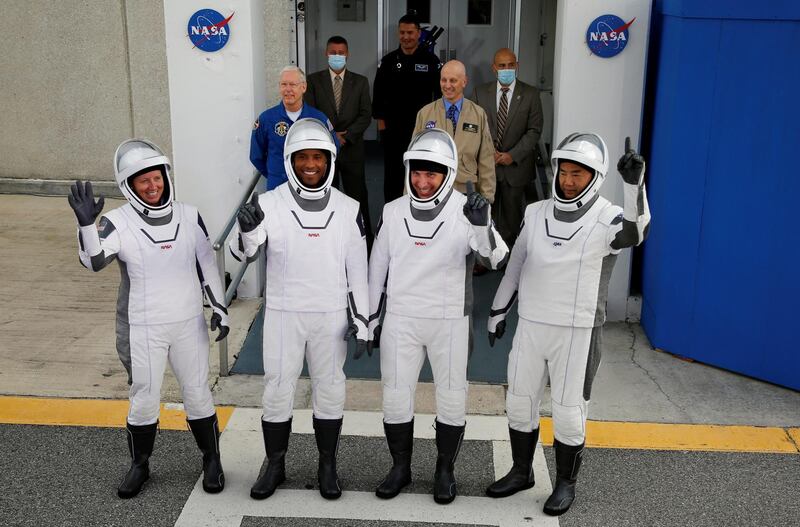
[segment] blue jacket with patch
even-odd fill
[[[289,117],[282,102],[262,112],[255,122],[251,136],[250,159],[255,168],[266,177],[268,191],[287,181],[283,159],[283,152],[285,137],[290,127],[294,122]],[[315,118],[326,124],[332,133],[333,127],[327,116],[320,111],[304,103],[299,118]],[[332,137],[338,149],[340,145],[336,137],[333,133]]]

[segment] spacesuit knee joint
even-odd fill
[[[398,386],[394,387],[383,385],[383,409],[385,422],[390,424],[397,423],[404,423],[409,421],[413,418],[414,410],[414,398],[411,386]]]
[[[331,382],[327,381],[314,384],[312,391],[314,415],[320,419],[337,419],[342,417],[344,408],[346,394],[345,381]]]
[[[263,417],[264,421],[279,422],[287,421],[292,415],[293,402],[295,390],[295,383],[284,382],[282,383],[268,383],[265,387],[262,401],[263,411]]]
[[[586,414],[584,405],[575,405],[565,406],[552,400],[553,426],[555,439],[566,445],[576,446],[582,444],[585,439],[585,424]]]
[[[509,426],[515,430],[529,432],[538,427],[539,419],[538,403],[535,408],[531,396],[527,395],[519,395],[515,394],[509,390],[506,396],[506,410],[509,422]]]
[[[436,389],[437,415],[440,421],[455,426],[460,426],[464,424],[466,413],[466,389],[451,389],[443,387]]]

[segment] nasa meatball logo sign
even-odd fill
[[[188,24],[187,33],[193,47],[205,52],[216,52],[223,48],[229,40],[231,31],[229,22],[233,16],[233,13],[226,18],[217,11],[210,9],[203,9],[194,13],[190,18]]]
[[[636,18],[635,17],[627,23],[618,16],[610,14],[606,14],[598,17],[590,23],[586,33],[586,42],[592,54],[602,58],[610,58],[616,56],[624,50],[629,40],[629,35],[628,28],[632,25]]]

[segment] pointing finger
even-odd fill
[[[631,151],[631,140],[629,136],[626,136],[625,141],[625,145],[624,152],[627,153]]]

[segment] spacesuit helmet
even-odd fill
[[[320,199],[329,193],[335,171],[335,162],[337,154],[337,149],[328,127],[321,121],[311,118],[303,118],[295,122],[290,128],[286,136],[284,146],[284,165],[290,187],[298,196],[305,199],[314,200]],[[300,177],[296,174],[294,166],[294,154],[305,149],[320,150],[326,154],[327,162],[327,169],[317,185],[310,187],[305,185]]]
[[[420,210],[427,210],[435,208],[449,193],[453,186],[456,177],[458,165],[457,147],[451,136],[443,130],[436,128],[422,130],[413,137],[403,157],[405,168],[405,188],[413,207]],[[420,198],[411,184],[411,166],[415,161],[420,161],[442,165],[446,171],[441,185],[432,195],[426,198]]]
[[[576,211],[591,201],[598,192],[605,178],[609,168],[608,150],[602,138],[598,134],[578,132],[568,135],[552,153],[551,159],[553,174],[553,184],[552,193],[556,208],[565,211]],[[559,179],[559,166],[562,161],[569,161],[582,166],[593,173],[592,178],[586,188],[576,196],[570,199],[566,198],[560,186]]]
[[[171,212],[174,195],[173,187],[170,176],[171,164],[169,159],[157,145],[145,139],[134,138],[124,141],[117,147],[114,158],[115,179],[123,195],[138,212],[149,217],[157,218],[166,216]],[[147,204],[135,191],[133,185],[133,179],[138,175],[155,169],[161,171],[164,184],[163,192],[159,203],[155,205]]]

